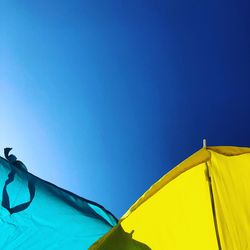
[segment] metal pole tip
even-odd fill
[[[207,146],[207,144],[206,139],[203,139],[203,148],[206,148]]]

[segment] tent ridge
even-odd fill
[[[220,154],[227,156],[235,156],[243,154],[250,153],[250,148],[246,147],[228,146],[210,146],[208,147],[204,147],[199,150],[193,154],[185,160],[172,169],[161,178],[146,191],[131,207],[124,215],[121,219],[121,221],[125,219],[132,212],[136,209],[153,195],[157,192],[168,183],[173,180],[181,174],[190,169],[202,163],[204,163],[210,160],[211,156],[210,150]]]

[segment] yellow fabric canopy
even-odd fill
[[[150,250],[181,250],[185,249],[200,250],[237,250],[250,249],[250,148],[230,147],[208,147],[200,150],[170,171],[157,182],[144,194],[135,203],[120,220],[118,225],[93,245],[90,250],[131,250],[135,249]]]

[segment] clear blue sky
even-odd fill
[[[0,149],[10,145],[19,159],[26,163],[29,171],[60,186],[103,205],[119,218],[138,197],[166,172],[189,155],[200,148],[204,137],[208,140],[208,145],[229,145],[250,146],[250,102],[249,98],[250,86],[250,1],[192,1],[176,0],[172,1],[146,0],[121,1],[117,0],[96,1],[90,0],[45,0],[41,1],[25,0],[0,0]]]

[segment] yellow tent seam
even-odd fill
[[[212,147],[205,147],[199,150],[188,158],[179,164],[162,177],[162,178],[149,188],[149,190],[144,193],[141,198],[138,199],[131,207],[128,211],[119,221],[117,226],[112,229],[91,247],[92,250],[96,249],[103,244],[106,240],[108,238],[112,235],[121,224],[124,219],[125,219],[134,211],[161,189],[170,182],[179,176],[183,173],[203,163],[207,164],[211,160],[212,154],[210,153],[214,152],[222,155],[229,156],[235,156],[250,153],[250,148],[245,147],[223,146],[214,146]]]
[[[181,174],[194,167],[198,165],[206,162],[210,160],[211,156],[211,155],[210,151],[214,151],[214,152],[228,156],[234,156],[243,154],[248,153],[250,153],[250,148],[245,147],[225,146],[212,146],[210,147],[202,148],[185,160],[172,169],[166,174],[158,181],[151,186],[130,208],[123,216],[120,220],[120,222],[126,218],[135,210],[146,201],[163,187],[171,181],[173,180]]]

